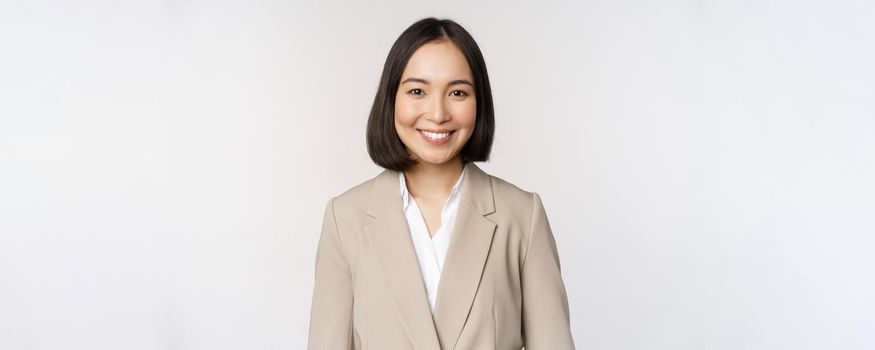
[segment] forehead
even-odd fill
[[[422,78],[431,81],[449,81],[457,79],[466,79],[473,80],[472,74],[470,68],[464,55],[458,47],[451,40],[442,40],[425,44],[416,50],[409,60],[402,75],[402,80],[408,77],[413,77]]]

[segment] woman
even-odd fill
[[[480,169],[473,162],[488,160],[494,132],[493,104],[485,63],[476,43],[467,31],[453,21],[427,18],[413,24],[399,36],[388,55],[367,126],[367,147],[372,160],[386,170],[327,202],[317,254],[309,338],[309,349],[439,350],[456,349],[498,349],[557,350],[574,348],[570,331],[567,299],[554,238],[539,194],[525,191]]]

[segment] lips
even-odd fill
[[[417,129],[420,135],[422,135],[424,139],[430,143],[434,144],[439,145],[447,143],[450,139],[455,130],[438,130],[430,129],[432,130],[422,129]]]

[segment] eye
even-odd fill
[[[453,96],[460,97],[468,96],[468,93],[464,91],[460,90],[455,90],[451,93]],[[455,94],[458,93],[460,94]]]
[[[424,91],[421,90],[423,89],[415,88],[410,90],[409,89],[408,93],[412,93],[414,95],[420,95],[424,94]]]

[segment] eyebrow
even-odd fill
[[[422,83],[428,85],[431,83],[427,80],[421,78],[411,77],[407,79],[406,79],[401,83],[402,85],[409,82],[415,82]],[[470,81],[466,79],[458,79],[452,81],[448,83],[448,87],[449,86],[460,84],[466,84],[472,87],[474,87],[473,83]]]

